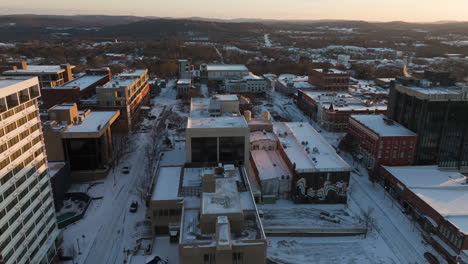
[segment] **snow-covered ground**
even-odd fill
[[[408,263],[406,262],[398,262],[393,253],[388,247],[382,239],[377,236],[370,235],[365,238],[361,236],[341,237],[268,237],[269,244],[267,252],[268,258],[274,263],[303,264],[301,263],[333,264],[337,263],[370,264],[377,264]]]

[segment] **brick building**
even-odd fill
[[[23,76],[38,77],[40,86],[41,88],[48,87],[53,87],[62,85],[67,82],[71,81],[73,78],[73,72],[72,72],[75,67],[76,66],[68,64],[56,65],[29,65],[24,61],[17,62],[10,62],[9,65],[12,68],[9,70],[3,71],[2,75],[9,76]]]
[[[417,138],[416,134],[406,128],[382,115],[351,115],[349,122],[349,129],[348,133],[349,139],[354,151],[358,154],[367,167],[373,169],[377,168],[381,165],[396,166],[403,166],[412,165],[415,155],[415,146]]]
[[[435,249],[445,256],[449,263],[467,263],[465,262],[459,262],[468,251],[468,183],[467,178],[458,172],[442,170],[435,166],[416,166],[394,167],[381,166],[381,174],[385,189],[401,204],[406,213],[410,214],[422,227],[423,236],[433,245]]]
[[[345,132],[348,130],[349,118],[352,115],[358,115],[362,114],[366,115],[373,114],[382,114],[386,112],[387,107],[384,103],[374,102],[354,96],[346,92],[341,92],[337,93],[333,92],[313,91],[306,91],[298,90],[297,103],[298,107],[307,115],[325,129],[332,132]]]
[[[348,89],[350,74],[336,69],[312,69],[309,73],[309,83],[315,86],[320,90],[327,91],[347,91]]]
[[[48,109],[56,104],[67,103],[76,103],[81,109],[81,101],[91,97],[96,93],[96,87],[103,85],[109,81],[113,77],[109,68],[103,68],[101,69],[95,69],[87,70],[85,74],[82,74],[76,78],[62,85],[53,87],[43,87],[41,99],[43,104],[39,105],[41,109]]]

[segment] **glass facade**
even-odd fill
[[[217,138],[215,137],[208,137],[204,138],[192,138],[191,144],[192,150],[192,162],[202,162],[204,163],[217,162]]]
[[[241,163],[243,164],[245,156],[245,137],[208,137],[206,138],[192,138],[191,143],[191,148],[192,162],[199,163],[214,163],[218,162],[227,163]],[[219,149],[219,155],[217,154]]]
[[[94,170],[102,168],[101,145],[101,141],[95,137],[91,139],[66,139],[65,143],[66,147],[71,170]]]
[[[414,96],[408,95],[393,89],[391,90],[388,116],[418,134],[416,165],[428,165],[437,164],[442,167],[461,168],[459,167],[468,166],[468,120],[466,116],[468,112],[468,101],[434,101],[418,99]]]
[[[239,163],[239,162],[243,163],[244,159],[244,155],[245,149],[244,150],[245,138],[243,137],[219,137],[219,161],[225,163]]]

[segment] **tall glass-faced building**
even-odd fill
[[[51,263],[55,260],[60,240],[57,226],[51,186],[48,175],[47,159],[39,115],[39,110],[37,100],[41,94],[37,77],[0,77],[0,263],[13,264],[33,263],[46,264]]]
[[[419,165],[432,165],[436,164],[441,167],[457,169],[463,171],[468,171],[468,87],[444,86],[435,86],[431,83],[422,81],[411,81],[407,80],[400,83],[396,83],[391,90],[388,111],[387,113],[388,117],[398,122],[418,134],[417,152],[415,163]]]

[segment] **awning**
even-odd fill
[[[179,231],[177,230],[172,230],[170,231],[169,232],[170,236],[173,237],[177,236]]]

